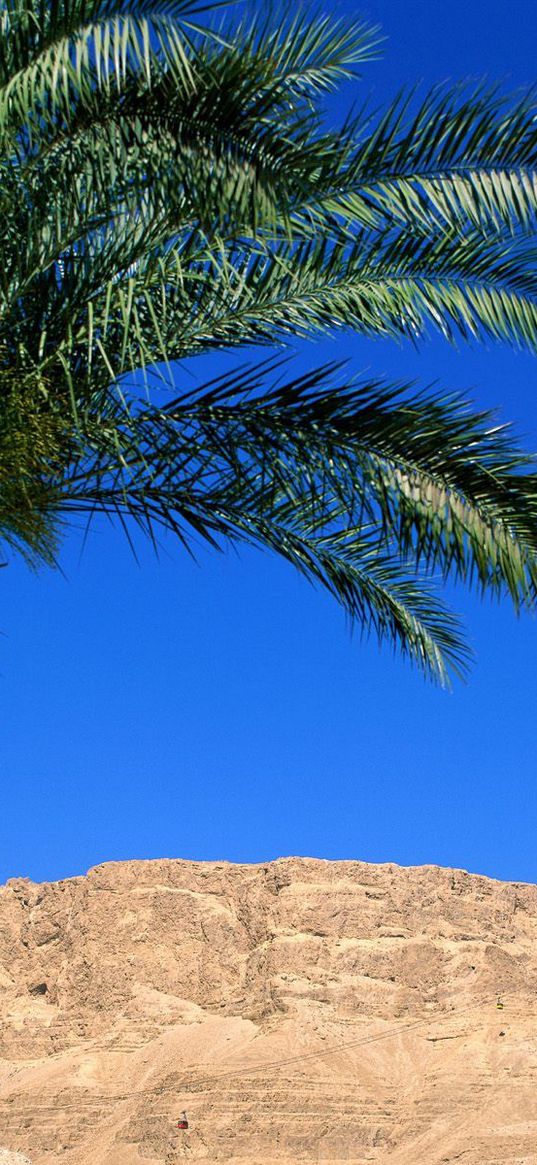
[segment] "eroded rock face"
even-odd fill
[[[432,1165],[459,1160],[467,1165],[537,1165],[537,887],[496,882],[459,871],[286,858],[266,865],[249,866],[175,861],[133,862],[102,865],[84,877],[41,886],[15,879],[0,890],[0,1142],[31,1157],[33,1165],[170,1165],[183,1159],[251,1165],[382,1162],[386,1165]],[[182,1108],[188,1111],[190,1130],[178,1131],[175,1122]]]

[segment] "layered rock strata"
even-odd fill
[[[410,1165],[537,1165],[537,886],[501,883],[460,871],[301,859],[286,859],[255,866],[163,860],[104,864],[81,877],[39,886],[17,878],[0,890],[0,1144],[40,1165],[169,1165],[189,1158],[203,1165],[296,1165],[300,1163]],[[190,1129],[180,1133],[175,1122],[182,1108],[187,1108]]]

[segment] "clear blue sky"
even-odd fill
[[[197,566],[170,542],[159,562],[143,547],[138,568],[120,534],[104,527],[94,532],[80,560],[81,537],[74,533],[65,545],[62,574],[31,575],[21,564],[0,572],[2,603],[0,650],[1,738],[0,880],[20,874],[42,881],[85,872],[90,865],[109,859],[171,857],[257,861],[290,854],[460,866],[502,878],[537,881],[536,782],[537,622],[527,616],[518,622],[507,606],[482,605],[460,592],[456,596],[478,658],[469,682],[448,694],[427,685],[411,668],[349,633],[339,609],[277,560],[253,551],[217,556],[202,552]],[[357,97],[370,89],[379,103],[420,78],[427,87],[442,79],[489,75],[515,87],[535,81],[535,0],[371,0],[362,10],[388,34],[383,61],[366,66]],[[356,369],[470,390],[480,404],[499,405],[537,449],[537,361],[501,348],[453,350],[436,339],[420,350],[349,338],[317,343],[301,351],[304,365],[349,356]],[[355,3],[326,3],[327,10],[356,14]]]

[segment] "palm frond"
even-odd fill
[[[437,86],[415,110],[412,95],[398,98],[368,127],[365,112],[344,129],[332,168],[328,164],[315,189],[294,212],[297,225],[307,221],[318,225],[331,215],[351,226],[355,224],[384,229],[387,222],[428,234],[433,221],[446,229],[521,230],[535,231],[537,206],[537,98],[535,90],[507,96],[494,87],[483,85],[473,90],[461,84],[453,87]]]
[[[433,328],[450,340],[490,340],[537,348],[536,206],[537,202],[537,122],[533,95],[505,99],[492,89],[438,89],[422,102],[398,100],[381,117],[353,119],[339,133],[323,127],[319,99],[375,52],[377,29],[291,13],[278,24],[270,16],[216,28],[209,18],[219,4],[177,0],[0,0],[0,537],[11,548],[52,564],[62,524],[74,513],[107,513],[127,530],[136,525],[156,543],[160,529],[172,531],[187,549],[197,541],[251,543],[281,554],[310,580],[328,590],[363,631],[391,641],[437,679],[464,668],[467,656],[457,621],[436,597],[435,584],[453,578],[495,596],[508,595],[517,609],[535,604],[537,576],[537,475],[508,431],[455,396],[343,380],[333,367],[287,381],[271,365],[245,370],[156,406],[128,389],[128,377],[164,365],[175,380],[174,361],[215,347],[287,343],[294,338],[349,328],[367,335],[417,339]]]
[[[60,0],[47,4],[39,0],[0,0],[0,29],[3,38],[0,56],[0,85],[60,40],[76,37],[83,29],[100,24],[118,22],[132,16],[170,25],[231,6],[238,0],[144,0]]]
[[[389,235],[384,238],[363,236],[349,249],[321,243],[281,246],[271,252],[255,247],[242,257],[219,252],[188,240],[184,250],[179,246],[141,260],[133,274],[118,280],[118,270],[91,298],[93,321],[99,321],[101,339],[116,355],[109,358],[117,376],[134,366],[183,358],[203,348],[248,343],[272,344],[282,339],[347,328],[370,335],[416,338],[434,328],[450,340],[491,338],[534,350],[537,345],[537,281],[534,249],[527,242],[516,247],[495,240],[484,242],[478,234],[461,240],[444,236],[416,241],[412,235]],[[127,362],[117,363],[117,352],[128,352]],[[69,288],[68,301],[76,300],[75,286]],[[80,320],[81,338],[89,325]]]
[[[299,9],[295,16],[284,22],[284,30],[270,18],[261,25],[250,19],[243,23],[239,41],[247,40],[252,50],[260,53],[264,59],[270,61],[274,78],[287,94],[306,95],[312,103],[320,92],[333,90],[343,80],[355,75],[356,65],[373,59],[382,41],[380,26],[358,20],[352,23],[327,17],[323,14],[316,15]]]
[[[465,654],[455,620],[436,598],[434,581],[453,577],[497,596],[509,594],[516,607],[535,605],[537,577],[537,476],[534,462],[520,451],[507,429],[498,428],[489,414],[476,414],[458,396],[418,395],[394,386],[339,383],[333,367],[268,387],[265,379],[276,371],[270,364],[230,375],[191,393],[185,393],[160,410],[122,398],[89,421],[77,455],[51,491],[55,509],[65,519],[75,511],[132,520],[155,541],[160,526],[172,531],[185,546],[193,546],[199,537],[217,546],[223,541],[250,542],[281,554],[310,580],[327,588],[365,632],[393,641],[427,671],[444,680],[450,669],[462,668]]]

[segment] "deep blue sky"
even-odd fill
[[[80,561],[80,536],[69,538],[62,559],[65,574],[32,575],[20,564],[0,572],[2,603],[0,661],[2,814],[0,824],[0,880],[19,874],[42,880],[80,873],[102,860],[166,856],[254,861],[290,854],[460,866],[502,878],[537,881],[535,708],[537,693],[537,622],[527,617],[517,621],[507,606],[482,605],[461,593],[456,596],[478,658],[469,682],[448,694],[428,685],[408,666],[349,633],[339,609],[276,559],[253,552],[216,556],[202,552],[197,566],[170,543],[159,563],[144,548],[138,568],[120,534],[104,528],[94,533]],[[489,75],[515,87],[535,81],[535,8],[532,0],[371,0],[360,12],[381,23],[388,37],[382,61],[366,66],[356,97],[372,89],[376,104],[420,78],[426,87],[442,79]],[[422,346],[421,351],[351,338],[314,344],[300,356],[308,364],[349,356],[356,369],[471,390],[478,403],[502,406],[504,419],[513,419],[531,447],[537,449],[537,361],[501,348],[454,351],[437,339]],[[324,3],[325,10],[356,14],[357,5]]]

